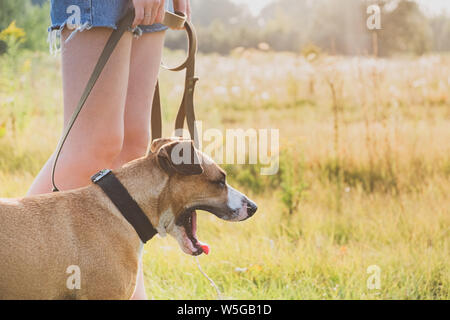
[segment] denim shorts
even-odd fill
[[[117,23],[125,14],[128,8],[132,6],[132,0],[51,0],[51,7],[50,11],[51,21],[51,25],[48,29],[49,33],[48,41],[50,45],[50,51],[58,50],[56,43],[60,36],[61,29],[67,28],[74,30],[69,39],[76,33],[96,27],[106,27],[116,29]],[[154,24],[152,25],[139,25],[134,31],[135,35],[139,35],[143,33],[147,33],[163,31],[168,28],[161,24]],[[173,12],[173,0],[165,0],[166,10]]]

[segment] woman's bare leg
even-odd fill
[[[133,40],[131,55],[130,73],[124,119],[124,138],[121,152],[114,162],[114,166],[118,167],[134,159],[144,156],[148,146],[150,137],[150,115],[153,96],[158,76],[160,65],[165,32],[158,32],[145,34],[139,38]]]
[[[128,82],[132,39],[132,35],[127,32],[123,36],[102,73],[86,103],[65,144],[57,165],[55,180],[58,187],[62,190],[72,189],[89,184],[91,175],[101,169],[111,166],[113,161],[121,151],[122,147],[124,131],[124,112]],[[62,72],[64,96],[64,124],[67,125],[72,113],[76,107],[87,82],[108,38],[112,31],[105,28],[92,28],[94,29],[77,33],[68,43],[64,43],[71,31],[66,29],[62,33]],[[53,155],[47,162],[31,186],[28,195],[32,195],[51,192],[51,168],[53,160]]]
[[[165,32],[159,32],[145,34],[139,38],[132,41],[130,72],[126,102],[124,121],[124,138],[121,152],[114,162],[113,167],[120,167],[125,163],[145,155],[149,143],[150,133],[150,117],[152,100],[157,79],[160,65]],[[144,283],[143,269],[141,264],[141,269],[137,279],[137,286],[134,294],[133,299],[146,299],[147,297],[145,292]]]

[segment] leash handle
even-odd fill
[[[196,31],[192,23],[186,20],[184,26],[186,32],[188,37],[188,51],[184,62],[177,66],[173,67],[168,67],[162,63],[162,67],[170,71],[179,71],[186,70],[185,83],[185,88],[181,104],[178,111],[175,124],[175,129],[176,135],[181,136],[184,123],[186,119],[191,139],[195,142],[194,143],[197,148],[199,144],[195,123],[195,119],[194,102],[193,102],[195,86],[198,79],[195,75],[195,58],[198,48]],[[162,137],[161,100],[160,102],[159,83],[157,82],[154,95],[151,116],[151,121],[152,141]]]
[[[188,39],[188,49],[186,57],[184,61],[180,65],[172,67],[166,65],[162,61],[161,66],[165,69],[171,71],[181,71],[187,68],[190,62],[195,61],[195,58],[198,48],[196,31],[192,23],[184,18],[184,23],[183,23]],[[167,12],[166,15],[170,13],[173,16],[177,16],[177,19],[183,19],[184,14],[180,12],[174,13]]]
[[[166,11],[163,20],[162,24],[172,29],[179,29],[183,28],[184,25],[187,20],[187,18],[185,14],[181,12],[176,11],[178,12],[173,13],[169,11]]]

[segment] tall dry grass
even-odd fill
[[[407,57],[390,59],[352,58],[321,56],[307,58],[293,54],[237,50],[229,56],[198,56],[199,82],[196,95],[197,116],[206,128],[275,128],[281,130],[280,171],[275,176],[259,176],[259,166],[226,165],[230,183],[244,190],[258,202],[260,209],[254,218],[239,224],[225,223],[206,213],[200,215],[199,237],[213,246],[211,256],[199,258],[204,270],[215,280],[225,297],[254,299],[300,299],[395,298],[448,299],[450,283],[449,269],[450,183],[450,56]],[[41,166],[54,149],[61,131],[62,101],[58,59],[41,54],[27,53],[17,58],[13,67],[7,57],[0,56],[0,196],[7,197],[23,196]],[[216,298],[215,292],[197,270],[194,260],[181,252],[174,240],[157,238],[146,246],[145,265],[147,289],[151,298],[185,298],[208,299]],[[182,90],[183,75],[162,72],[161,79],[166,134],[170,133]],[[367,288],[367,267],[377,265],[381,270],[381,288],[373,291]],[[170,62],[180,58],[180,53],[166,52],[166,59]]]

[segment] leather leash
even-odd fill
[[[195,58],[197,51],[197,38],[195,30],[192,24],[188,21],[186,21],[184,26],[188,36],[188,53],[184,62],[180,65],[176,67],[168,67],[163,64],[162,67],[170,71],[179,71],[186,70],[185,79],[185,86],[182,101],[176,118],[175,127],[175,135],[182,136],[183,132],[182,131],[185,119],[187,123],[191,139],[194,140],[195,146],[198,147],[198,141],[197,132],[195,126],[195,115],[193,102],[195,86],[198,79],[195,75]],[[161,105],[159,91],[159,82],[157,82],[153,103],[151,117],[151,122],[152,140],[154,140],[162,137],[162,126]]]
[[[198,140],[196,136],[195,123],[195,116],[193,102],[195,83],[199,79],[195,77],[195,55],[197,51],[197,39],[194,27],[185,17],[183,14],[177,13],[166,12],[164,19],[163,24],[173,29],[179,29],[184,26],[188,36],[189,45],[187,58],[182,64],[176,67],[170,68],[163,65],[163,67],[171,71],[180,71],[186,69],[185,91],[184,92],[182,102],[177,115],[175,128],[177,135],[181,135],[185,118],[186,119],[191,137],[198,147]],[[102,52],[80,99],[80,100],[58,144],[52,168],[51,177],[51,181],[53,188],[53,192],[59,191],[55,182],[55,174],[57,162],[60,156],[63,147],[72,128],[76,121],[100,75],[114,50],[123,35],[132,24],[134,17],[134,9],[130,9],[123,18],[119,21],[118,26],[111,34]],[[160,138],[162,134],[162,123],[161,106],[159,90],[159,83],[157,83],[154,96],[151,116],[152,140]]]

